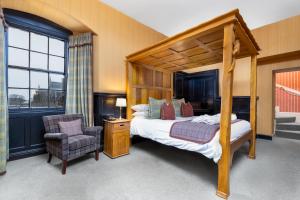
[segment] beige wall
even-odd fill
[[[256,40],[260,46],[262,50],[260,53],[259,58],[281,54],[300,50],[300,35],[299,37],[300,29],[300,15],[293,17],[271,24],[253,30],[252,32]]]
[[[234,73],[233,94],[235,96],[249,96],[250,94],[250,58],[243,58],[245,59],[241,59],[237,60],[236,67]],[[222,87],[221,87],[223,72],[223,68],[221,63],[217,64],[202,67],[185,70],[185,72],[190,73],[215,69],[219,69],[219,95],[223,94],[222,93]]]
[[[259,57],[260,58],[274,57],[276,60],[276,55],[285,54],[291,54],[296,51],[300,51],[300,15],[295,17],[294,17],[272,24],[256,29],[252,31],[256,39],[262,50]],[[272,80],[274,70],[292,68],[300,66],[300,60],[298,60],[287,58],[287,60],[283,62],[279,62],[275,60],[272,64],[260,65],[258,67],[258,94],[259,98],[258,103],[258,120],[257,129],[258,133],[268,135],[273,135],[273,107],[272,103],[273,95],[273,78]]]
[[[94,36],[94,92],[125,92],[125,71],[124,62],[125,56],[137,50],[141,49],[159,41],[165,37],[165,36],[143,25],[115,10],[97,0],[0,0],[2,6],[5,7],[23,11],[38,15],[57,23],[75,32],[93,31],[98,36]],[[300,15],[286,20],[285,20],[256,29],[252,31],[262,50],[259,56],[261,58],[300,50]],[[300,66],[300,61],[292,61],[288,62],[274,63],[270,65],[259,66],[258,71],[258,94],[260,98],[258,102],[258,133],[269,135],[272,134],[272,97],[269,92],[272,91],[272,69]],[[233,95],[237,96],[248,96],[250,88],[249,84],[250,64],[249,59],[238,60],[234,75]],[[221,63],[203,68],[194,69],[189,72],[220,68],[220,80],[222,75]]]
[[[98,0],[0,0],[2,7],[10,8],[38,15],[61,25],[75,32],[93,31],[97,36],[94,37],[94,87],[94,92],[118,92],[125,93],[125,68],[124,61],[126,55],[162,40],[165,36],[155,31],[102,3]]]
[[[253,35],[261,48],[262,49],[258,58],[261,59],[272,57],[271,61],[272,63],[273,56],[275,60],[277,55],[292,53],[300,50],[300,15],[288,19],[271,24],[252,30]],[[300,66],[300,60],[287,59],[290,61],[280,62],[276,61],[271,64],[258,65],[258,94],[259,98],[258,103],[258,118],[257,133],[272,136],[273,128],[272,87],[272,78],[273,70],[291,68]],[[250,59],[243,59],[238,61],[234,74],[233,95],[236,96],[250,96]],[[222,71],[221,64],[207,66],[203,68],[197,68],[186,71],[191,72],[202,71],[212,69],[220,69],[220,83],[221,85]]]

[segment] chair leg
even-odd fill
[[[52,154],[50,153],[48,153],[48,161],[46,162],[50,163],[52,159]]]
[[[66,173],[67,164],[67,160],[63,160],[62,167],[62,174],[65,175]]]
[[[99,152],[98,148],[95,152],[95,160],[98,161],[99,159]]]

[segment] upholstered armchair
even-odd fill
[[[43,120],[46,132],[44,136],[46,143],[46,148],[49,155],[48,162],[50,164],[53,155],[57,157],[62,160],[62,174],[66,173],[67,162],[71,160],[82,156],[86,154],[91,152],[95,152],[95,159],[97,160],[99,159],[100,139],[101,135],[102,127],[84,127],[83,122],[83,115],[79,114],[70,114],[66,115],[60,115],[44,116]],[[72,121],[81,119],[81,126],[83,134],[75,135],[69,135],[60,131],[59,122],[68,122]]]

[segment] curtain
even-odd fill
[[[8,115],[7,94],[7,90],[6,83],[7,85],[6,76],[5,53],[5,29],[7,26],[5,22],[3,12],[1,7],[0,9],[0,61],[0,175],[4,174],[6,171],[6,164],[8,157]]]
[[[84,117],[84,122],[86,126],[93,126],[93,99],[92,76],[92,61],[93,57],[92,48],[92,33],[85,33],[79,35],[71,36],[69,39],[69,52],[68,75],[67,87],[66,106],[66,113],[69,114],[81,113]]]

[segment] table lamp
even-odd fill
[[[122,107],[126,107],[126,98],[117,98],[116,101],[116,106],[119,107],[120,107],[120,114],[119,119],[122,119]]]

